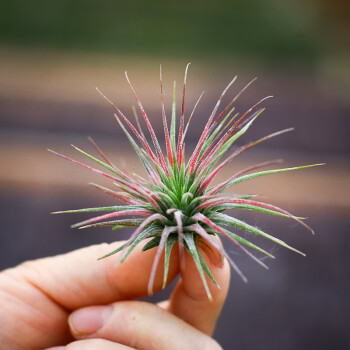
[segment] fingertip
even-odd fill
[[[214,302],[218,301],[217,298],[226,298],[227,291],[229,286],[230,276],[230,270],[228,262],[212,244],[201,238],[197,238],[197,245],[199,249],[199,252],[204,262],[207,266],[211,273],[213,278],[217,284],[214,283],[210,277],[206,274],[206,279]],[[189,296],[199,300],[208,299],[207,293],[205,291],[202,280],[199,275],[197,267],[191,255],[187,253],[186,256],[186,264],[190,266],[181,272],[184,284],[183,285]],[[215,241],[222,247],[221,239],[217,236],[214,236]]]
[[[181,270],[182,277],[170,299],[169,311],[170,311],[204,333],[211,335],[214,331],[217,319],[220,313],[227,296],[230,280],[230,268],[227,259],[223,257],[213,246],[206,242],[198,244],[203,261],[208,267],[213,277],[220,287],[219,289],[207,275],[206,280],[213,300],[209,299],[196,265],[191,255],[187,251],[185,255],[186,263],[186,269]]]
[[[214,281],[206,273],[205,276],[212,299],[209,299],[202,280],[199,274],[197,267],[194,262],[192,257],[188,254],[186,257],[186,270],[181,272],[183,283],[183,287],[185,291],[192,299],[204,302],[210,302],[214,304],[220,304],[224,302],[228,291],[230,279],[230,267],[226,258],[221,256],[221,255],[214,247],[206,247],[205,250],[200,249],[200,253],[203,260],[210,272]]]
[[[200,238],[199,238],[197,242],[197,245],[199,249],[199,251],[203,253],[202,258],[204,253],[205,254],[209,260],[210,264],[219,269],[223,268],[224,264],[224,258],[219,252],[216,248],[215,248],[208,242]],[[217,236],[217,240],[220,245],[221,245],[221,241]]]

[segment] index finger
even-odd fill
[[[151,250],[141,253],[141,248],[136,248],[122,264],[115,265],[117,257],[112,257],[99,261],[95,260],[120,246],[124,242],[118,242],[111,244],[101,244],[77,250],[67,254],[27,262],[17,267],[3,271],[0,275],[0,319],[7,319],[0,329],[0,337],[2,346],[9,349],[40,349],[55,345],[69,342],[71,338],[67,322],[70,311],[86,306],[111,303],[115,301],[136,298],[147,295],[148,280],[156,249]],[[179,270],[177,249],[174,253],[169,268],[169,282],[176,276]],[[162,287],[163,267],[162,261],[154,283],[155,291]]]
[[[121,251],[114,256],[102,260],[96,261],[100,257],[121,246],[125,242],[116,242],[111,244],[106,243],[81,249],[62,255],[27,262],[19,266],[19,270],[25,277],[30,282],[56,302],[65,308],[71,310],[91,305],[105,304],[120,300],[134,299],[147,295],[147,291],[149,276],[153,262],[155,250],[149,250],[141,253],[142,248],[138,245],[122,264],[116,264],[116,259],[120,258]],[[169,283],[179,272],[178,254],[175,248],[169,268]],[[162,260],[155,279],[155,290],[159,290],[162,285],[163,265]]]

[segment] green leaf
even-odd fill
[[[158,246],[160,241],[160,236],[157,236],[155,237],[150,241],[146,243],[142,249],[142,251],[146,251],[150,249],[154,248]]]
[[[215,165],[220,159],[224,154],[237,139],[245,133],[258,116],[262,113],[263,109],[254,117],[254,118],[241,129],[232,136],[227,142],[223,144],[212,161],[202,170],[193,183],[190,189],[191,193],[197,187],[206,174],[212,170]],[[199,159],[198,162],[200,161]]]
[[[212,208],[211,207],[211,211],[217,212],[232,209],[239,209],[255,211],[273,215],[280,216],[288,218],[292,218],[290,216],[273,210],[255,206],[254,205],[246,204],[226,203],[228,204],[221,204]],[[305,219],[300,217],[295,217],[299,219]]]
[[[222,227],[221,228],[221,229],[235,240],[240,243],[245,245],[266,255],[274,259],[276,258],[271,254],[263,249],[259,247],[247,240]],[[208,232],[212,232],[216,234],[221,234],[217,231],[212,229],[208,229]],[[220,224],[220,223],[213,220],[216,224]]]
[[[215,129],[210,136],[206,141],[201,149],[199,157],[201,158],[204,153],[215,137],[221,129],[230,115],[231,115],[235,108],[232,108],[223,119],[220,123]]]
[[[86,208],[70,210],[62,211],[52,212],[52,214],[73,213],[92,212],[112,211],[118,211],[144,209],[150,209],[153,207],[149,206],[137,205],[133,206],[129,206],[125,205],[126,206],[116,206],[102,207]]]
[[[123,250],[126,245],[126,243],[122,245],[115,250],[97,259],[97,260],[101,260],[113,255]]]
[[[112,231],[115,231],[119,229],[125,228],[128,226],[120,225],[116,225],[112,227]]]
[[[203,259],[200,253],[199,255],[200,261],[203,268],[206,273],[215,285],[220,289],[220,287],[215,279],[207,265]]]
[[[121,228],[126,227],[136,227],[140,225],[143,221],[145,219],[120,219],[122,220],[117,220],[100,222],[84,226],[82,226],[78,229],[82,229],[95,227],[114,226],[113,229],[117,229],[115,227]]]
[[[202,281],[208,297],[211,302],[213,299],[208,286],[204,273],[203,268],[200,257],[197,247],[195,243],[194,236],[192,232],[188,233],[184,233],[184,239],[187,244],[189,252],[193,258]]]
[[[167,281],[169,267],[170,261],[170,257],[172,249],[174,245],[178,239],[177,234],[171,234],[168,238],[165,247],[165,252],[164,267],[164,271],[163,284],[162,288],[164,289],[166,285]]]
[[[268,234],[259,229],[244,222],[240,220],[221,213],[214,213],[210,215],[210,218],[214,220],[218,223],[222,225],[235,227],[264,237],[299,254],[305,256],[305,254],[294,248],[290,246],[283,241]]]
[[[135,151],[136,152],[144,167],[147,172],[147,173],[151,175],[154,171],[152,167],[148,161],[147,161],[146,157],[142,154],[141,150],[142,150],[137,144],[133,138],[127,130],[122,122],[116,114],[114,114],[114,115],[117,120],[123,131],[126,135]]]
[[[129,247],[127,251],[121,260],[120,263],[123,263],[128,256],[137,245],[138,244],[143,240],[150,237],[156,233],[161,233],[162,229],[157,228],[159,227],[151,226],[150,226],[147,228],[136,237],[129,246]]]
[[[154,228],[149,230],[149,228],[145,230],[131,243],[129,250],[127,253],[128,256],[131,252],[136,246],[136,245],[144,239],[145,239],[155,234],[156,230],[154,230]],[[125,248],[127,247],[127,242],[115,250],[97,259],[100,260],[106,258],[115,254],[121,251]],[[124,261],[126,257],[124,256],[122,260]],[[123,226],[119,227],[117,228],[122,228]],[[149,243],[153,241],[152,239],[151,241],[147,243]],[[145,250],[145,247],[142,249]]]
[[[114,168],[111,166],[96,158],[82,150],[77,147],[73,145],[72,145],[76,150],[92,160],[110,171],[115,174],[122,179],[126,181],[128,181],[123,175]]]
[[[233,180],[226,185],[217,192],[219,193],[223,192],[226,189],[239,183],[256,178],[257,177],[273,174],[279,173],[296,170],[318,166],[324,165],[326,163],[322,163],[318,164],[314,164],[310,165],[302,166],[287,168],[270,170],[258,172],[251,174],[245,175]]]
[[[210,171],[231,146],[232,144],[246,132],[255,120],[264,110],[265,109],[260,109],[256,114],[254,118],[249,122],[241,129],[237,132],[220,148],[212,162],[210,163],[208,167],[208,171]]]

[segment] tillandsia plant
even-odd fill
[[[266,98],[262,99],[242,114],[234,113],[234,103],[252,81],[239,92],[219,114],[219,107],[224,96],[236,79],[236,76],[225,88],[213,109],[191,156],[185,161],[185,139],[191,119],[203,94],[197,100],[185,126],[185,98],[188,64],[185,71],[182,99],[181,115],[177,116],[175,98],[175,81],[174,86],[171,121],[169,130],[164,104],[162,78],[162,73],[160,69],[160,91],[161,109],[165,140],[165,150],[162,150],[150,121],[126,73],[126,77],[148,129],[153,143],[152,147],[141,128],[135,109],[136,127],[122,112],[119,108],[98,90],[116,111],[115,117],[145,168],[148,178],[133,176],[114,165],[91,138],[90,140],[103,161],[74,146],[76,150],[108,171],[104,172],[52,151],[61,157],[112,180],[118,190],[106,188],[96,184],[91,185],[126,204],[121,205],[62,211],[56,213],[107,212],[71,226],[81,228],[111,226],[113,230],[128,227],[136,228],[125,244],[99,259],[106,258],[122,250],[121,264],[137,245],[147,240],[142,250],[157,248],[149,280],[148,292],[152,295],[155,276],[162,252],[165,255],[163,289],[166,285],[171,251],[177,241],[181,262],[186,249],[191,255],[195,263],[209,299],[211,295],[205,275],[218,285],[202,257],[198,248],[198,239],[205,240],[218,250],[221,255],[227,258],[233,268],[245,282],[247,279],[236,264],[212,236],[218,235],[226,238],[265,269],[267,266],[248,249],[255,250],[274,259],[272,254],[226,228],[231,227],[241,229],[266,238],[303,256],[304,254],[281,240],[251,225],[224,213],[227,209],[243,209],[291,218],[312,231],[303,220],[276,206],[255,200],[253,196],[230,194],[225,191],[240,183],[262,176],[310,167],[318,164],[254,172],[258,169],[277,162],[273,161],[257,164],[234,174],[222,183],[212,185],[213,180],[220,170],[243,152],[262,142],[292,130],[287,129],[273,133],[260,139],[237,148],[224,158],[238,138],[242,136],[263,111],[260,105]]]

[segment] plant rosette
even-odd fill
[[[201,255],[198,246],[198,238],[208,242],[224,257],[228,260],[232,267],[243,280],[248,280],[237,265],[213,237],[217,235],[224,237],[264,268],[268,267],[250,251],[256,251],[274,259],[272,254],[230,230],[236,228],[264,237],[299,254],[304,254],[281,240],[245,222],[223,213],[227,210],[235,209],[255,211],[292,219],[313,232],[304,220],[274,205],[258,201],[251,195],[243,195],[231,194],[226,191],[238,184],[258,177],[321,165],[317,164],[268,170],[260,170],[281,160],[268,161],[258,164],[238,172],[219,184],[212,185],[212,181],[221,169],[245,151],[263,142],[292,130],[293,128],[278,131],[232,150],[234,143],[245,133],[264,110],[261,105],[269,96],[262,99],[242,114],[236,113],[234,105],[238,98],[255,79],[254,79],[235,95],[225,108],[219,113],[219,108],[224,96],[236,79],[232,80],[223,91],[209,116],[199,139],[190,157],[186,161],[184,141],[192,118],[203,94],[197,100],[189,116],[185,127],[185,99],[187,73],[189,65],[187,65],[184,79],[181,110],[181,114],[177,116],[174,81],[173,100],[170,127],[168,125],[163,96],[162,71],[160,69],[160,85],[161,111],[164,130],[165,146],[163,151],[149,119],[126,73],[126,77],[151,137],[152,145],[148,142],[141,127],[135,110],[136,125],[132,123],[117,106],[98,90],[101,95],[109,102],[116,112],[114,116],[130,142],[147,173],[147,178],[130,175],[113,164],[91,138],[89,138],[101,159],[97,158],[74,146],[76,150],[106,170],[102,171],[58,153],[50,151],[61,157],[112,180],[115,189],[106,188],[96,184],[90,184],[125,204],[115,206],[88,208],[55,212],[55,213],[106,212],[71,226],[81,228],[111,226],[113,230],[135,226],[135,230],[127,241],[117,249],[99,259],[103,259],[122,251],[121,264],[135,247],[146,240],[142,251],[157,248],[149,279],[148,292],[152,295],[155,275],[161,257],[164,252],[164,270],[163,289],[166,285],[171,252],[174,247],[178,247],[181,261],[185,250],[191,255],[195,263],[209,299],[212,299],[205,275],[218,285]]]

